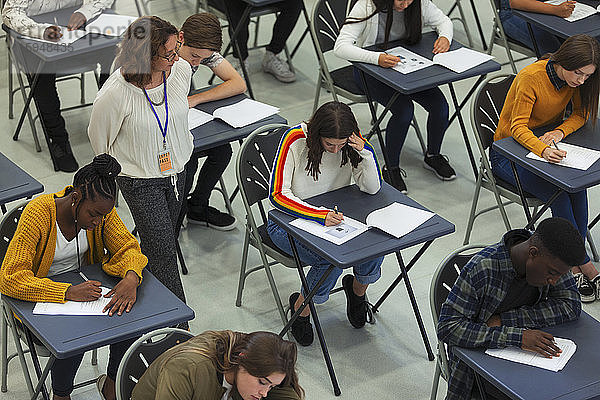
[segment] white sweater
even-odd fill
[[[142,89],[126,81],[119,68],[114,71],[98,93],[94,102],[88,130],[89,139],[95,154],[107,153],[114,157],[121,164],[122,170],[120,175],[139,178],[157,178],[164,177],[160,171],[157,157],[163,146],[163,137],[156,119]],[[171,152],[171,159],[175,174],[181,172],[189,159],[193,150],[193,137],[189,130],[188,121],[189,104],[187,98],[191,77],[191,66],[186,60],[179,59],[173,66],[167,80],[167,96],[169,111],[169,119],[166,140]],[[158,103],[163,99],[163,84],[146,91],[153,102]],[[154,107],[164,129],[166,109],[164,104]]]
[[[38,38],[42,39],[45,30],[53,24],[35,22],[29,16],[42,14],[66,8],[80,6],[82,6],[74,12],[80,12],[88,21],[98,15],[105,9],[110,8],[115,0],[7,0],[2,11],[3,22],[10,28],[22,35]]]
[[[380,52],[366,50],[362,47],[367,47],[375,44],[377,38],[378,28],[379,14],[375,14],[372,18],[364,21],[354,23],[344,24],[335,43],[334,50],[334,54],[343,59],[374,64],[378,64]],[[422,16],[422,26],[426,26],[434,28],[439,36],[446,37],[451,43],[453,35],[453,24],[449,17],[447,16],[429,0],[421,0]],[[372,0],[358,0],[350,12],[349,16],[349,20],[362,19],[372,14],[376,8]],[[394,20],[395,24],[405,22],[402,20],[398,21]]]

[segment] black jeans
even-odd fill
[[[283,49],[287,40],[291,34],[302,10],[303,0],[288,0],[273,4],[269,6],[280,7],[280,12],[273,27],[273,32],[271,42],[265,48],[275,54],[280,53]],[[249,17],[245,21],[241,21],[242,15],[248,3],[241,0],[227,0],[225,2],[230,28],[229,27],[231,36],[234,28],[241,22],[242,26],[239,33],[237,42],[241,53],[241,59],[246,59],[248,56],[248,48],[247,43],[249,36]],[[234,47],[234,57],[240,58],[237,54]]]
[[[68,396],[72,393],[74,384],[74,379],[77,371],[82,361],[84,353],[65,359],[56,359],[54,364],[51,369],[52,385],[53,394],[60,396]],[[116,379],[118,367],[126,351],[137,338],[133,338],[121,342],[115,343],[110,345],[109,359],[107,369],[107,376],[114,380]]]

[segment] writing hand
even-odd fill
[[[344,218],[342,213],[337,213],[333,211],[330,211],[327,215],[325,221],[325,226],[334,226],[338,225],[342,222]]]
[[[552,130],[539,137],[539,141],[540,140],[545,144],[549,146],[553,144],[553,140],[556,144],[557,143],[564,138],[564,133],[560,130]]]
[[[114,288],[104,295],[105,298],[112,297],[110,301],[103,310],[103,312],[109,310],[109,316],[112,316],[115,312],[119,315],[122,315],[123,311],[129,312],[136,300],[136,292],[139,281],[138,275],[130,269],[122,280],[117,283]]]
[[[61,28],[57,26],[49,26],[49,27],[45,29],[43,37],[44,39],[45,40],[58,42],[62,36],[61,29]]]
[[[401,58],[385,53],[380,53],[378,61],[378,65],[384,68],[389,68],[393,67],[400,62],[401,62]]]
[[[549,147],[547,147],[542,153],[542,157],[549,162],[554,163],[559,163],[567,154],[567,152],[563,150],[559,150]]]
[[[523,330],[521,349],[531,351],[538,353],[547,358],[551,358],[553,356],[558,356],[563,351],[558,347],[556,346],[553,336],[549,333],[538,330]]]
[[[70,286],[67,290],[65,294],[65,300],[76,301],[93,301],[98,299],[101,295],[101,290],[100,288],[101,282],[93,280],[89,280],[80,284]]]
[[[435,54],[443,53],[448,51],[450,47],[450,43],[448,39],[446,37],[440,36],[434,43],[433,51],[431,51]]]
[[[358,151],[362,151],[364,148],[365,141],[356,134],[352,132],[352,134],[348,139],[348,145]]]
[[[554,5],[554,15],[564,18],[568,18],[572,13],[575,7],[576,1],[571,1],[569,0],[557,5]]]
[[[83,26],[86,22],[87,20],[85,16],[81,13],[80,12],[76,12],[71,15],[71,16],[67,25],[67,29],[70,31],[73,30],[78,29]]]

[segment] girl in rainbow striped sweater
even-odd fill
[[[307,123],[290,128],[283,136],[279,146],[270,180],[270,200],[276,208],[294,216],[311,220],[327,226],[339,225],[343,220],[343,215],[332,210],[307,204],[304,199],[349,185],[354,181],[363,192],[374,194],[380,189],[382,179],[373,147],[361,137],[355,117],[347,105],[339,102],[330,102],[321,106]],[[380,278],[383,256],[353,267],[354,276],[347,274],[342,281],[347,300],[347,315],[350,322],[355,328],[361,328],[366,322],[366,306],[365,293],[368,286]],[[296,241],[296,245],[301,261],[311,266],[306,278],[311,290],[330,266],[329,262]],[[314,336],[307,306],[292,326],[291,331],[298,343],[304,346],[311,345]],[[316,304],[325,302],[343,270],[335,267],[319,288],[313,299]],[[288,254],[292,253],[286,232],[277,225],[269,220],[268,232],[275,245]],[[304,300],[305,293],[291,293],[289,300],[292,312],[299,308]]]

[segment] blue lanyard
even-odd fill
[[[163,146],[166,147],[166,141],[167,129],[168,125],[169,113],[167,97],[167,92],[166,75],[163,70],[163,79],[164,95],[166,111],[166,116],[164,126],[164,131],[160,120],[150,99],[145,88],[143,88],[144,93],[148,101],[157,121],[160,130],[163,137]]]

